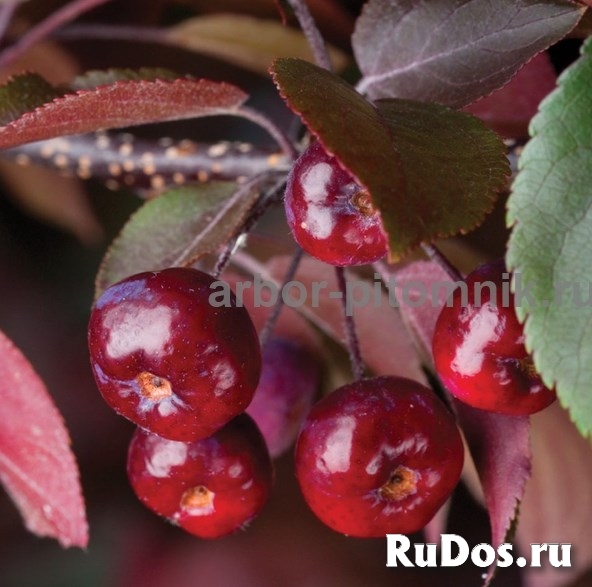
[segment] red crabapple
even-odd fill
[[[204,538],[217,538],[231,533],[245,526],[258,514],[267,500],[273,482],[273,472],[271,462],[263,437],[252,419],[242,413],[210,437],[188,443],[168,440],[139,428],[135,432],[129,448],[127,469],[130,482],[136,495],[145,506],[192,534]]]
[[[295,459],[297,477],[305,500],[319,519],[338,532],[356,537],[379,537],[389,533],[411,533],[421,530],[450,496],[460,477],[464,456],[462,440],[453,418],[439,398],[429,388],[403,377],[383,376],[358,381],[339,388],[313,406],[298,438]]]
[[[373,263],[387,254],[387,239],[378,210],[373,207],[369,193],[340,165],[336,158],[328,154],[319,142],[314,142],[297,160],[288,178],[285,195],[285,205],[287,220],[295,240],[306,252],[320,260],[335,266],[347,266]]]
[[[246,411],[255,421],[263,434],[272,457],[278,457],[290,447],[296,438],[301,425],[311,407],[320,383],[321,369],[318,360],[310,351],[298,344],[282,338],[272,337],[262,350],[262,369],[260,381],[252,401]]]
[[[461,287],[456,288],[448,305],[443,308],[437,320],[433,341],[433,352],[436,370],[444,386],[458,399],[474,407],[503,414],[519,416],[532,414],[545,408],[556,399],[555,392],[546,387],[534,368],[533,362],[525,347],[523,327],[519,322],[514,311],[514,297],[509,291],[509,282],[504,282],[504,274],[508,277],[504,264],[502,260],[482,265],[466,278],[466,300]],[[493,293],[486,281],[495,288]]]
[[[171,440],[190,441],[209,436],[235,416],[244,411],[252,398],[260,376],[261,358],[257,334],[246,310],[235,306],[213,307],[209,304],[210,286],[216,280],[208,274],[190,268],[171,268],[160,271],[141,273],[127,278],[107,288],[95,304],[90,317],[88,336],[91,364],[97,385],[106,402],[117,412],[142,427]]]

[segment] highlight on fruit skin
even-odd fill
[[[297,479],[306,502],[319,519],[337,532],[356,537],[383,537],[388,533],[409,534],[423,529],[452,493],[458,483],[464,462],[463,442],[452,415],[432,390],[412,380],[394,376],[382,376],[362,380],[342,386],[315,404],[303,426],[296,445],[295,460]]]
[[[555,391],[547,388],[536,371],[531,357],[525,347],[523,326],[519,323],[514,308],[515,299],[510,290],[510,276],[502,259],[480,266],[467,276],[463,286],[457,287],[439,315],[435,328],[432,348],[436,371],[442,383],[458,400],[479,409],[512,416],[526,416],[544,409],[557,400]]]

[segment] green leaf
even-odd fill
[[[61,92],[39,75],[31,73],[21,75],[11,78],[5,85],[0,86],[0,125],[4,125],[16,119],[25,113],[36,108],[41,105],[52,100],[61,95]]]
[[[234,234],[259,195],[257,189],[247,189],[232,182],[216,182],[173,190],[145,203],[130,219],[119,235],[114,241],[102,262],[96,281],[96,297],[100,295],[106,287],[132,274],[144,271],[157,270],[188,263],[202,255],[214,252]]]
[[[502,140],[475,117],[440,105],[403,100],[384,100],[377,102],[378,109],[388,124],[401,159],[408,193],[406,198],[399,197],[395,199],[376,198],[375,202],[381,211],[383,222],[390,236],[391,247],[396,246],[400,250],[437,237],[445,237],[461,232],[467,232],[481,223],[494,204],[498,194],[505,185],[510,171]]]
[[[380,209],[389,240],[391,260],[399,259],[420,243],[472,229],[482,220],[493,205],[497,192],[504,187],[509,170],[502,141],[474,117],[438,105],[400,100],[379,101],[376,108],[340,78],[312,64],[295,59],[279,59],[272,68],[275,81],[290,107],[300,115],[309,128],[329,151],[369,190],[374,204]]]
[[[590,437],[592,433],[592,299],[590,285],[592,281],[592,136],[592,40],[583,45],[581,58],[560,76],[557,89],[542,103],[539,114],[532,121],[530,132],[533,137],[524,150],[519,161],[519,170],[508,204],[507,223],[513,227],[506,258],[508,266],[520,279],[516,300],[518,318],[525,322],[526,347],[533,352],[535,365],[547,386],[556,387],[561,403],[569,409],[572,418],[583,435]]]

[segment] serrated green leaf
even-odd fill
[[[234,232],[258,197],[257,190],[245,190],[231,182],[217,182],[173,190],[145,203],[130,219],[105,255],[96,279],[96,296],[98,297],[106,287],[132,274],[144,271],[157,270],[185,263],[201,255],[216,251]],[[232,197],[240,191],[240,198]]]
[[[23,114],[35,108],[60,96],[62,93],[39,75],[32,73],[28,73],[22,75],[16,76],[0,87],[0,126],[4,125],[16,119]]]
[[[391,260],[399,259],[413,247],[441,236],[447,236],[474,228],[492,207],[497,191],[503,187],[509,170],[501,140],[474,117],[438,105],[402,100],[379,100],[376,108],[340,78],[310,63],[295,59],[278,59],[272,69],[274,79],[291,108],[302,116],[303,120],[330,153],[334,154],[370,192],[373,202],[381,211],[383,223],[388,234]]]
[[[516,300],[518,317],[525,322],[526,345],[533,353],[535,364],[547,386],[556,387],[561,403],[569,409],[572,418],[583,435],[592,437],[592,263],[592,109],[592,40],[583,45],[581,57],[558,79],[558,88],[542,103],[539,114],[533,119],[530,130],[532,138],[521,155],[518,172],[508,204],[507,223],[513,227],[506,258],[508,266],[520,279]]]
[[[400,155],[408,192],[406,197],[387,199],[379,197],[374,200],[381,211],[383,222],[389,234],[391,247],[400,250],[437,238],[469,231],[481,223],[494,204],[499,192],[505,185],[510,172],[502,140],[475,117],[439,105],[405,100],[383,100],[377,102],[377,107],[390,128],[395,146]]]

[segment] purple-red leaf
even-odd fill
[[[373,373],[380,375],[397,375],[407,377],[423,383],[427,382],[418,355],[397,311],[390,307],[388,296],[384,294],[377,295],[373,282],[368,281],[362,282],[360,278],[347,273],[350,298],[350,307],[355,320],[363,359]],[[303,305],[297,308],[326,334],[340,344],[345,346],[345,336],[342,304],[335,294],[339,291],[333,268],[311,258],[307,258],[302,261],[294,278],[305,287],[307,295]],[[269,264],[270,274],[281,281],[289,265],[289,257],[274,257]],[[364,304],[365,295],[368,296]]]
[[[173,81],[164,80],[144,81],[120,81],[88,90],[81,90],[73,94],[68,94],[43,105],[0,128],[0,148],[12,147],[21,144],[65,135],[89,132],[101,129],[118,128],[149,123],[221,114],[233,113],[248,97],[242,90],[230,84],[202,79],[177,79]]]
[[[2,399],[3,416],[0,420],[0,480],[20,511],[27,529],[38,535],[54,537],[65,547],[75,546],[86,547],[88,540],[88,529],[76,462],[70,448],[70,440],[60,414],[48,394],[44,385],[27,360],[8,338],[0,332],[0,395]]]
[[[480,479],[491,526],[491,538],[489,542],[496,550],[499,545],[512,539],[512,526],[518,514],[518,507],[524,495],[525,488],[531,472],[531,453],[529,441],[529,418],[508,416],[486,412],[455,401],[455,409]],[[488,585],[495,571],[495,566],[490,568],[485,584]]]
[[[531,120],[538,110],[538,106],[542,99],[554,89],[556,84],[556,73],[547,53],[541,53],[524,66],[507,85],[488,96],[466,107],[465,111],[479,117],[494,130],[504,136],[514,138],[521,138],[528,137],[528,127]]]
[[[396,97],[444,104],[451,107],[462,107],[504,85],[532,57],[566,35],[577,23],[584,11],[584,7],[562,0],[418,0],[371,0],[365,5],[352,39],[355,56],[364,76],[358,87],[372,99]]]

